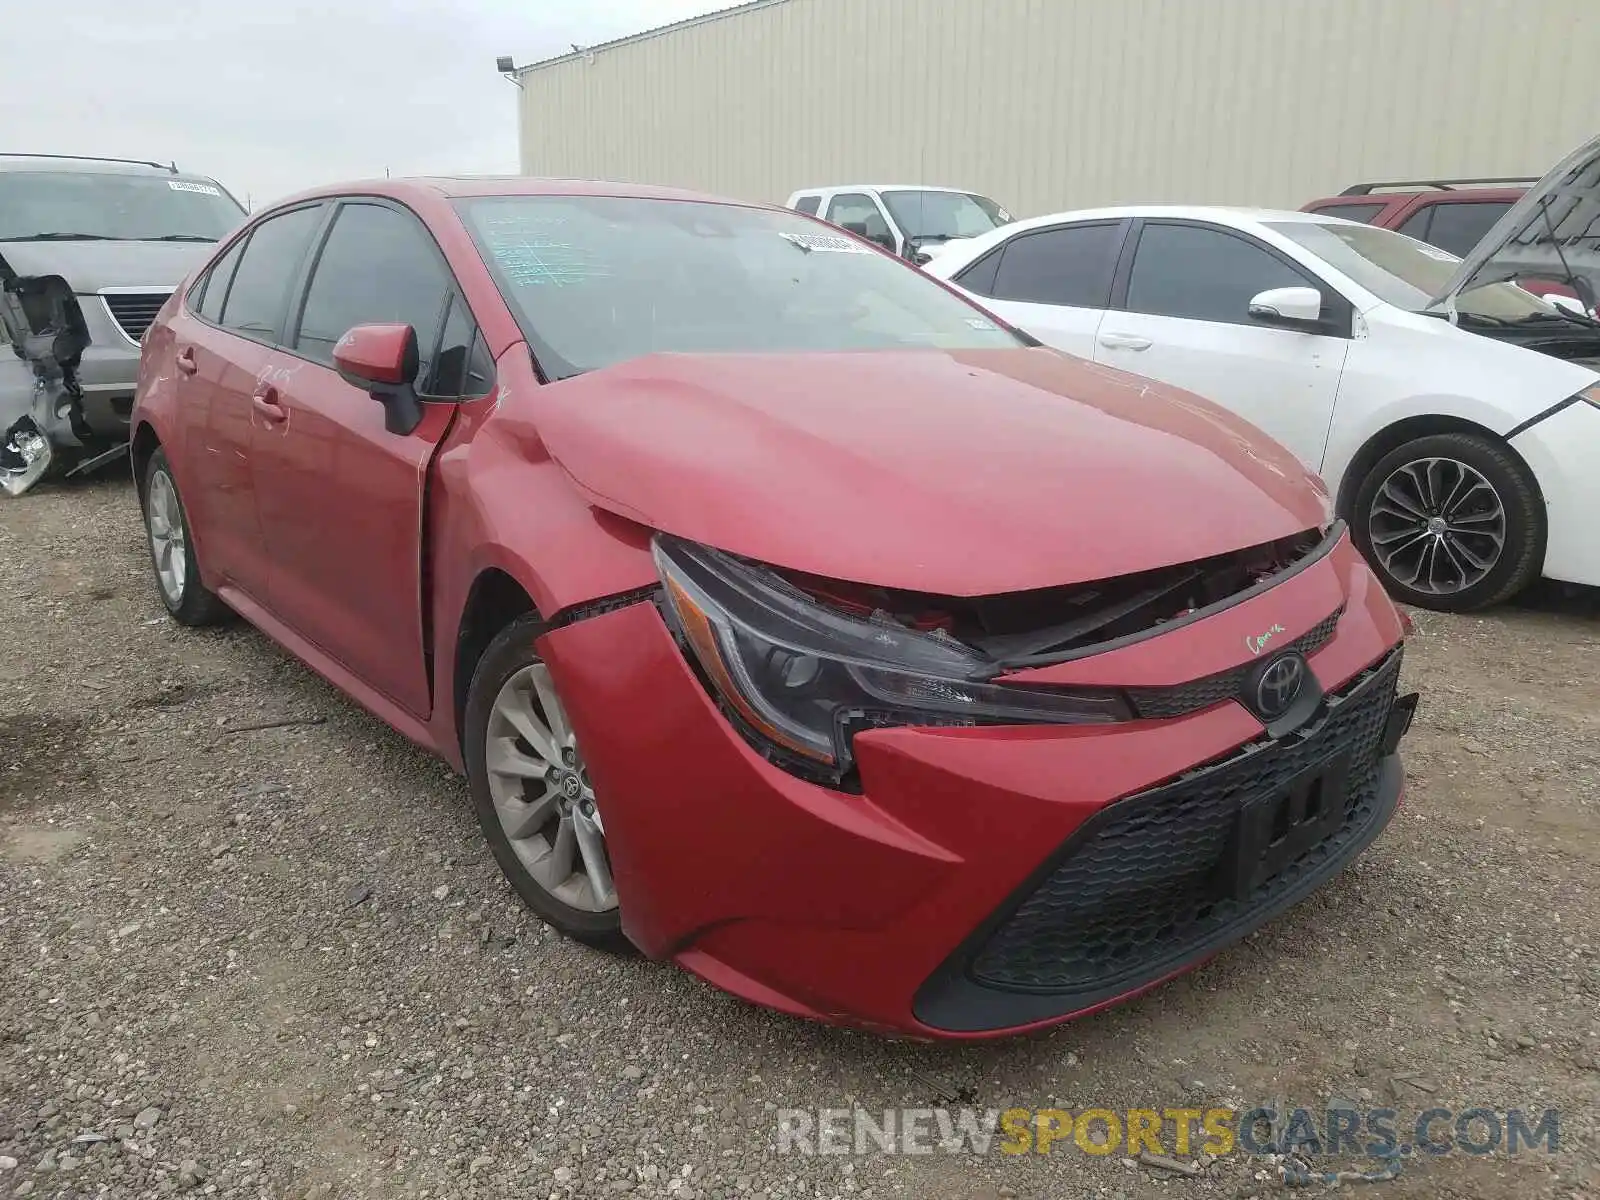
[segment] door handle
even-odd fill
[[[272,423],[281,423],[288,419],[288,410],[279,403],[277,388],[267,385],[254,392],[252,396],[252,408],[265,420]]]
[[[184,347],[178,354],[175,361],[176,368],[184,375],[194,375],[199,368],[192,347]]]
[[[1141,351],[1149,348],[1152,344],[1151,339],[1135,335],[1107,332],[1098,336],[1099,344],[1109,349],[1126,349],[1136,351]]]

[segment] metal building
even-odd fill
[[[519,69],[522,171],[676,185],[757,200],[780,201],[802,186],[852,182],[939,183],[987,192],[1019,215],[1115,202],[1237,203],[1292,207],[1362,180],[1538,175],[1600,128],[1600,7],[1591,0],[758,0]]]

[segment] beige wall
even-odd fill
[[[675,185],[776,202],[801,186],[838,182],[914,182],[969,187],[991,194],[1020,215],[1112,202],[1244,203],[1293,207],[1362,179],[1541,174],[1570,149],[1600,131],[1600,5],[1593,0],[768,0],[721,18],[700,21],[528,71],[520,99],[522,171]]]

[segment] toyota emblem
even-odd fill
[[[1298,698],[1304,685],[1307,667],[1304,659],[1297,652],[1284,655],[1273,661],[1261,672],[1256,685],[1256,708],[1263,717],[1270,720],[1280,717],[1290,709]]]

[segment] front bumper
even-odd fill
[[[671,958],[714,984],[749,1000],[809,1018],[920,1037],[991,1037],[1051,1024],[1144,990],[1196,964],[1319,886],[1377,836],[1399,800],[1399,760],[1381,752],[1398,670],[1399,617],[1347,540],[1299,576],[1213,617],[1069,666],[1075,682],[1172,687],[1238,665],[1246,636],[1279,625],[1284,644],[1315,634],[1334,611],[1343,614],[1307,657],[1319,685],[1336,698],[1313,722],[1275,741],[1243,705],[1225,697],[1176,716],[1109,725],[876,730],[856,737],[862,794],[836,792],[800,781],[769,763],[732,731],[683,658],[653,605],[638,604],[558,628],[539,643],[561,689],[601,800],[625,931],[651,957]],[[1337,752],[1349,754],[1349,781],[1336,824],[1300,858],[1254,880],[1251,893],[1206,904],[1204,887],[1224,874],[1230,824],[1243,798],[1277,795],[1302,769]]]
[[[89,429],[97,436],[114,440],[127,440],[142,348],[114,320],[102,295],[81,293],[78,299],[90,340],[76,371],[82,393],[81,408]]]
[[[1593,527],[1600,512],[1600,409],[1580,398],[1512,438],[1509,443],[1531,466],[1547,507],[1547,539],[1543,572],[1546,578],[1589,586],[1600,586],[1600,538]]]
[[[1259,742],[1172,782],[1109,805],[1084,822],[1017,893],[921,987],[914,1006],[918,1019],[929,1027],[964,1032],[1023,1026],[1106,1004],[1171,976],[1253,931],[1327,882],[1368,846],[1385,827],[1399,802],[1403,773],[1390,742],[1401,654],[1398,649],[1328,701],[1327,715],[1289,740]],[[1310,820],[1300,853],[1274,861],[1275,846],[1239,845],[1241,811],[1287,801],[1298,779],[1320,789],[1333,761],[1342,781],[1337,808],[1324,825]]]

